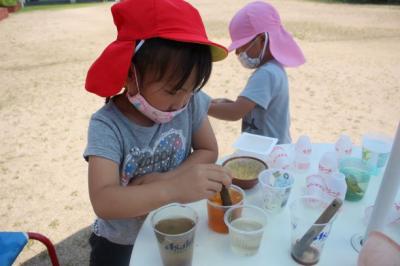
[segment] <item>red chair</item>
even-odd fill
[[[36,240],[42,242],[46,247],[53,266],[60,266],[58,259],[54,246],[50,240],[45,236],[41,234],[32,232],[26,232],[28,233],[20,232],[0,232],[0,265],[12,265],[12,264],[20,253],[28,241],[28,239]]]

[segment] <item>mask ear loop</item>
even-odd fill
[[[134,64],[132,64],[133,66],[134,73],[136,85],[138,90],[139,95],[140,94],[140,90],[138,82],[137,74],[136,69]],[[140,40],[138,44],[136,45],[135,50],[135,54],[137,53],[142,46],[144,44],[145,40]]]
[[[136,69],[134,63],[133,65],[133,69],[134,71],[133,72],[135,77],[135,81],[137,88],[139,94],[140,94],[140,90],[137,77]]]
[[[139,52],[138,51],[144,43],[145,41],[144,40],[140,40],[138,44],[136,45],[135,49],[135,53]]]
[[[269,41],[268,37],[268,33],[267,32],[263,33],[265,34],[265,39],[263,49],[261,54],[260,55],[260,61],[262,61],[263,57],[264,57],[268,41]]]

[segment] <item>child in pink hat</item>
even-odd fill
[[[214,99],[209,110],[209,115],[219,119],[234,121],[242,119],[242,132],[247,132],[277,138],[279,144],[291,143],[290,130],[289,95],[288,80],[284,67],[296,67],[304,64],[305,60],[301,50],[292,37],[283,27],[277,10],[270,4],[261,1],[257,1],[248,4],[236,13],[229,25],[230,36],[232,41],[228,51],[234,51],[243,67],[255,70],[250,77],[245,88],[234,102],[228,99]]]

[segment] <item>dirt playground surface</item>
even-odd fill
[[[62,265],[87,265],[89,250],[87,242],[89,227],[94,217],[87,192],[87,165],[82,156],[86,143],[87,126],[90,115],[103,105],[103,99],[85,92],[83,88],[87,69],[107,44],[114,40],[115,32],[110,11],[110,2],[85,8],[17,13],[0,22],[0,189],[0,230],[37,231],[49,236],[56,246]],[[294,35],[305,53],[308,63],[297,69],[289,69],[292,124],[291,129],[293,140],[303,134],[309,135],[313,142],[334,142],[342,132],[349,135],[359,145],[363,133],[377,131],[393,135],[400,116],[400,48],[400,8],[388,6],[329,4],[304,1],[275,0],[270,2],[279,10],[285,27]],[[226,45],[230,44],[227,27],[232,15],[248,1],[228,0],[190,0],[199,10],[206,24],[209,38]],[[241,67],[234,55],[230,55],[227,60],[215,64],[212,78],[204,90],[212,96],[235,99],[245,84],[250,72]],[[221,156],[233,152],[231,145],[240,133],[240,122],[227,122],[211,119],[218,140]],[[48,265],[47,255],[41,253],[44,249],[40,243],[32,242],[25,249],[15,265]]]

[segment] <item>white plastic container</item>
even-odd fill
[[[248,132],[243,132],[233,145],[233,147],[237,150],[236,154],[241,155],[246,155],[251,156],[262,159],[262,160],[266,161],[268,156],[278,141],[278,139],[254,134],[246,133]]]

